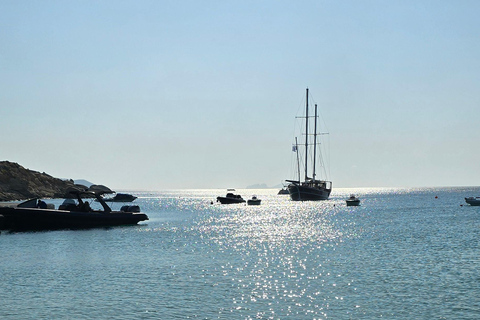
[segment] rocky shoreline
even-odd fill
[[[74,186],[74,180],[64,180],[50,176],[44,172],[42,173],[25,168],[17,163],[6,161],[0,161],[0,201],[8,201],[23,200],[37,197],[40,198],[60,198],[64,196],[67,189]]]

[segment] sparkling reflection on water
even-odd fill
[[[1,253],[0,318],[5,319],[170,319],[174,318],[223,319],[401,319],[409,318],[424,319],[476,319],[480,313],[479,244],[479,211],[473,207],[461,206],[464,196],[479,194],[480,188],[438,188],[434,189],[336,189],[329,201],[300,203],[289,201],[287,196],[276,196],[276,190],[237,190],[246,198],[255,193],[263,200],[261,206],[211,204],[215,196],[223,194],[225,190],[197,190],[139,193],[138,203],[150,219],[147,223],[134,227],[73,231],[0,234]],[[362,200],[361,207],[346,207],[344,201],[350,193],[356,193]]]
[[[330,287],[349,285],[342,278],[342,274],[331,274],[321,263],[329,264],[326,248],[342,241],[345,236],[335,225],[335,209],[331,203],[296,203],[282,202],[275,205],[259,207],[244,207],[238,206],[226,209],[223,214],[210,216],[198,229],[216,243],[216,249],[233,258],[222,266],[222,276],[231,279],[232,285],[239,294],[231,298],[237,311],[246,310],[243,314],[256,318],[277,317],[302,314],[315,316],[326,315],[322,310],[326,307],[317,298]],[[340,295],[334,299],[344,299]],[[257,310],[253,315],[251,310]]]

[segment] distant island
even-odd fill
[[[7,201],[22,200],[34,198],[60,198],[64,196],[67,189],[74,185],[74,180],[64,180],[50,176],[44,172],[42,173],[25,168],[17,163],[6,161],[0,161],[0,201]]]
[[[281,184],[271,187],[269,187],[264,183],[260,183],[262,184],[257,184],[251,185],[246,187],[246,189],[272,189],[283,188],[283,185]]]
[[[256,184],[252,185],[246,187],[246,189],[266,189],[269,187],[264,183],[260,184]]]

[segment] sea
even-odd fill
[[[32,232],[0,232],[0,319],[314,319],[480,319],[480,208],[465,204],[464,197],[480,196],[480,187],[443,187],[439,188],[366,188],[334,189],[329,200],[317,202],[292,202],[287,195],[277,195],[278,189],[236,189],[246,200],[255,194],[262,200],[261,206],[248,206],[244,204],[221,205],[215,201],[217,196],[225,195],[226,190],[178,190],[151,192],[125,191],[139,196],[135,202],[151,219],[134,226],[93,229]],[[347,207],[345,201],[352,192],[362,200],[359,207]],[[60,200],[46,200],[58,205]]]

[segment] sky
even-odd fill
[[[328,178],[336,188],[388,187],[478,186],[480,182],[480,148],[476,148],[480,130],[476,117],[480,103],[480,1],[357,0],[241,1],[166,1],[161,0],[115,1],[34,1],[0,0],[0,159],[16,162],[27,168],[61,178],[83,179],[115,189],[148,190],[215,188],[242,188],[255,184],[278,185],[294,175],[292,144],[295,134],[295,118],[301,109],[307,87],[320,110],[328,131]]]

